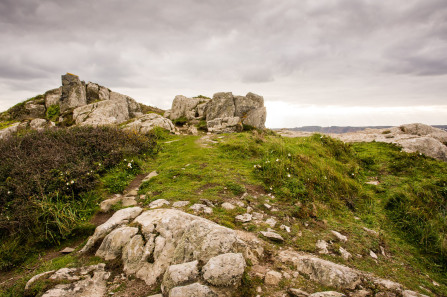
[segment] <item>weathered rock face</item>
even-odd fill
[[[101,101],[87,105],[82,106],[74,109],[73,114],[73,118],[77,125],[90,125],[94,126],[103,125],[119,124],[129,120],[129,114],[127,102],[124,100],[115,101],[109,100]]]
[[[86,297],[84,296],[101,297],[106,296],[107,292],[107,280],[112,276],[110,272],[105,271],[105,264],[101,264],[78,268],[63,268],[57,271],[50,271],[37,275],[30,279],[26,285],[25,290],[31,289],[36,281],[40,280],[49,279],[58,284],[53,288],[44,293],[42,296],[49,297]]]
[[[171,109],[169,114],[169,118],[173,120],[178,118],[184,117],[189,120],[200,118],[200,114],[198,110],[198,105],[206,100],[198,98],[190,98],[180,95],[179,95],[174,98]]]
[[[237,235],[235,231],[218,225],[203,218],[172,209],[159,209],[142,212],[140,207],[119,210],[110,220],[98,227],[81,252],[86,252],[92,249],[98,241],[103,240],[101,245],[95,254],[105,260],[120,259],[123,263],[125,273],[134,275],[145,281],[147,285],[153,285],[162,278],[162,287],[164,294],[171,296],[201,296],[196,294],[199,289],[207,292],[204,296],[216,296],[207,294],[219,294],[219,290],[235,289],[239,284],[245,269],[245,260],[242,252],[247,253],[247,246]],[[195,292],[189,295],[188,291]],[[204,264],[202,269],[200,263]],[[136,218],[131,222],[132,217]],[[207,284],[207,286],[198,283]]]
[[[171,132],[175,132],[175,127],[171,120],[154,113],[141,116],[137,118],[132,122],[128,124],[124,127],[125,130],[129,130],[140,133],[144,134],[149,132],[155,127],[160,127],[165,129]]]
[[[232,92],[221,92],[213,95],[213,99],[208,103],[205,109],[206,118],[207,122],[213,120],[217,118],[227,118],[235,116],[235,106]]]
[[[218,118],[211,120],[207,122],[208,131],[210,132],[219,133],[230,133],[238,131],[242,131],[242,124],[239,117],[228,117],[224,118]]]
[[[66,73],[68,74],[62,76],[62,94],[60,100],[60,109],[61,113],[62,113],[70,109],[77,108],[75,107],[83,106],[87,104],[86,90],[84,83],[80,81],[79,77],[75,75]]]
[[[59,105],[59,103],[62,93],[62,87],[60,87],[55,89],[47,91],[44,95],[45,105],[46,108],[48,108],[53,105]]]
[[[133,99],[131,97],[114,92],[110,92],[110,100],[116,102],[123,102],[127,104],[128,112],[129,117],[132,118],[142,115],[140,105]]]
[[[45,117],[45,111],[46,111],[45,107],[44,102],[30,101],[25,104],[25,108],[27,111],[29,115],[29,118],[41,118]]]
[[[107,88],[99,85],[95,83],[90,82],[86,85],[86,89],[87,103],[89,104],[98,101],[109,100],[110,98],[110,90]]]
[[[249,92],[246,96],[235,96],[230,92],[221,92],[213,95],[213,99],[199,98],[188,98],[184,96],[176,96],[173,102],[171,110],[166,111],[164,116],[173,120],[184,117],[188,120],[206,119],[208,131],[216,133],[228,133],[235,132],[242,129],[243,125],[249,125],[261,129],[265,129],[266,114],[266,110],[263,97]]]

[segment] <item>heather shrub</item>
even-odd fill
[[[154,135],[145,136],[124,132],[115,128],[76,127],[71,129],[51,129],[38,132],[34,131],[23,135],[9,138],[0,142],[0,212],[0,241],[9,238],[15,238],[15,243],[20,242],[19,238],[26,239],[29,246],[29,239],[36,243],[55,243],[69,234],[80,223],[86,220],[86,214],[91,214],[96,204],[100,198],[91,192],[97,187],[100,176],[119,165],[126,158],[145,154],[149,155],[155,153],[157,149]],[[4,259],[12,255],[1,250],[0,255],[0,270],[14,263]]]

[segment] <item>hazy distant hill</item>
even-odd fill
[[[380,129],[389,128],[392,126],[365,126],[361,127],[349,126],[332,126],[328,127],[314,126],[305,126],[301,127],[289,128],[288,130],[296,131],[311,132],[332,133],[344,133],[360,131],[369,128],[376,129]],[[433,127],[439,128],[447,131],[447,125],[433,125]]]

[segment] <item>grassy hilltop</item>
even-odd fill
[[[136,135],[113,128],[75,128],[25,133],[0,142],[0,268],[6,276],[15,277],[15,285],[0,278],[0,296],[22,296],[24,283],[35,273],[62,267],[93,263],[99,259],[79,257],[73,254],[46,260],[45,255],[75,242],[83,242],[94,230],[90,220],[98,209],[98,203],[112,193],[121,193],[137,174],[156,171],[159,175],[141,185],[138,193],[145,196],[144,205],[161,198],[171,201],[188,200],[195,203],[205,198],[216,205],[212,214],[204,214],[206,218],[233,229],[242,229],[256,234],[267,229],[268,224],[240,223],[234,217],[247,211],[241,206],[229,211],[219,206],[223,203],[241,200],[252,207],[254,212],[264,212],[279,221],[275,230],[285,238],[284,243],[270,243],[271,251],[281,247],[292,247],[299,251],[315,252],[316,241],[322,239],[330,242],[333,237],[331,230],[342,232],[350,239],[346,243],[335,242],[329,246],[331,253],[338,255],[340,245],[354,256],[347,261],[338,256],[324,255],[322,257],[399,282],[411,289],[420,291],[422,286],[437,295],[447,295],[447,163],[420,155],[403,153],[396,146],[380,143],[363,143],[349,144],[318,134],[302,138],[284,138],[272,132],[255,130],[242,133],[198,136],[170,135],[158,128],[147,136]],[[244,295],[256,295],[253,290],[263,280],[252,278],[244,281]],[[314,288],[315,284],[303,279],[298,285],[304,288]],[[379,256],[383,250],[384,255],[375,260],[369,256],[371,250]],[[278,228],[283,224],[291,227],[290,233]],[[377,236],[370,236],[368,229],[377,230]],[[291,284],[286,281],[280,284],[285,288]]]

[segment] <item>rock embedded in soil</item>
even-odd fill
[[[245,222],[250,222],[252,219],[252,215],[248,213],[244,213],[246,214],[236,216],[235,219],[240,222],[247,223]]]
[[[241,281],[246,265],[245,259],[241,253],[228,253],[216,256],[212,258],[206,263],[202,269],[203,277],[207,282],[215,286],[225,286],[223,287],[233,286],[239,284]]]
[[[282,274],[279,272],[272,270],[271,270],[267,272],[264,279],[265,284],[271,286],[275,286],[279,284],[282,279]]]
[[[278,241],[280,242],[284,241],[284,238],[279,234],[275,232],[271,231],[261,231],[260,233],[265,237],[269,239],[274,241]]]

